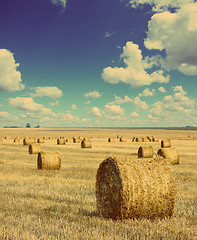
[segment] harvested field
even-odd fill
[[[0,144],[0,239],[70,239],[74,240],[83,239],[105,239],[109,240],[116,239],[147,239],[151,240],[168,239],[172,239],[193,240],[197,239],[197,213],[196,209],[197,201],[197,190],[196,186],[197,178],[197,132],[192,131],[161,130],[114,129],[0,129],[0,139],[10,135],[11,139],[4,139]],[[148,219],[127,219],[122,221],[118,220],[105,219],[98,215],[96,205],[96,196],[95,192],[96,174],[100,163],[105,159],[111,156],[126,156],[134,159],[138,159],[138,150],[140,146],[152,146],[155,153],[161,146],[161,142],[132,142],[133,136],[139,137],[153,135],[159,139],[170,139],[173,147],[177,149],[180,155],[180,165],[170,165],[174,173],[176,179],[177,189],[177,196],[173,215],[171,218],[150,220]],[[59,152],[61,157],[61,170],[37,170],[37,155],[28,154],[28,146],[24,145],[22,141],[14,143],[13,139],[18,136],[22,139],[27,136],[34,138],[40,138],[51,136],[53,139],[46,139],[42,145],[43,152]],[[79,136],[90,138],[93,146],[93,148],[82,149],[80,143],[73,143],[71,138]],[[126,137],[127,141],[121,143],[118,141],[108,143],[108,136],[116,138],[117,135]],[[57,137],[65,135],[70,141],[65,145],[57,145]]]

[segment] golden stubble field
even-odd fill
[[[68,239],[74,240],[82,239],[86,240],[91,239],[140,239],[174,239],[193,240],[197,238],[197,132],[193,131],[162,130],[126,129],[0,129],[0,151],[0,239]],[[174,214],[172,218],[151,220],[145,219],[129,219],[122,221],[116,221],[109,219],[104,219],[98,215],[96,210],[95,179],[99,164],[105,159],[110,156],[127,156],[131,158],[137,158],[137,151],[140,146],[152,145],[155,153],[160,147],[160,142],[148,142],[142,143],[132,142],[131,138],[135,136],[145,137],[155,135],[160,140],[171,138],[172,147],[176,148],[180,154],[180,165],[171,165],[176,178],[178,191]],[[22,137],[34,137],[38,138],[51,136],[54,139],[46,140],[42,145],[42,150],[52,152],[57,151],[60,153],[62,162],[61,170],[37,170],[37,155],[28,154],[28,146],[22,145],[22,140],[18,143],[14,143],[13,140],[16,136]],[[93,147],[89,149],[82,149],[79,143],[72,143],[72,137],[79,137],[90,137]],[[115,142],[110,143],[106,140],[110,137],[116,137],[117,135],[124,136],[128,141],[120,143],[117,138]],[[57,145],[56,140],[60,136],[69,138],[69,142],[64,145]],[[10,136],[12,139],[2,139],[6,136]]]

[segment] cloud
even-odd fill
[[[130,86],[134,88],[141,87],[147,85],[149,85],[154,82],[163,83],[168,83],[169,81],[169,76],[164,76],[164,72],[163,70],[159,70],[155,71],[150,74],[145,71],[144,64],[141,51],[138,45],[133,43],[134,42],[127,42],[125,47],[123,47],[123,53],[121,54],[121,58],[126,66],[125,68],[121,67],[113,67],[115,68],[110,67],[104,68],[101,76],[104,80],[105,81],[112,84],[116,84],[120,82],[123,82],[130,85]]]
[[[195,3],[186,4],[187,0],[184,5],[180,3],[180,8],[175,12],[167,12],[158,13],[154,14],[148,24],[148,28],[147,37],[144,42],[147,49],[156,49],[161,51],[165,51],[166,55],[164,59],[159,60],[161,65],[163,69],[170,71],[171,70],[177,70],[181,72],[186,75],[191,75],[189,76],[197,75],[197,28],[197,2]],[[184,2],[182,1],[175,1],[178,2]]]
[[[73,104],[71,108],[72,110],[76,110],[77,108],[75,104]]]
[[[91,91],[93,92],[86,93],[85,92],[84,97],[89,98],[87,97],[96,98],[100,98],[102,96],[102,92],[101,94],[97,91]]]
[[[56,102],[50,103],[49,104],[49,105],[54,106],[55,106],[59,105],[59,101],[57,100]]]
[[[115,104],[113,103],[118,104],[130,103],[134,101],[129,97],[126,95],[125,94],[124,98],[119,97],[115,95],[115,101],[114,101],[110,103],[107,104]]]
[[[116,115],[120,116],[124,116],[124,109],[122,108],[118,105],[110,105],[106,104],[105,107],[105,113],[110,115],[112,116],[116,116]]]
[[[151,92],[149,88],[145,88],[143,92],[141,93],[139,93],[139,97],[144,96],[144,97],[153,96],[155,91],[155,89],[151,89],[153,90]]]
[[[92,116],[99,117],[103,116],[102,115],[101,110],[97,107],[92,107],[91,110],[91,112],[90,112]]]
[[[5,49],[0,49],[0,91],[10,91],[10,92],[22,90],[26,87],[22,84],[21,74],[20,71],[17,71],[17,67],[19,67],[19,63],[16,63],[13,54],[9,50]]]
[[[0,118],[6,118],[10,116],[11,115],[7,112],[0,112]]]
[[[52,3],[56,5],[62,5],[63,8],[66,8],[67,0],[51,0]]]
[[[88,101],[84,103],[86,104],[86,105],[91,103],[92,102]]]
[[[38,113],[48,115],[46,114],[51,114],[51,110],[46,108],[41,104],[35,103],[33,99],[29,97],[30,98],[18,97],[16,98],[8,98],[8,100],[9,104],[16,108],[17,110],[21,111],[25,111],[27,115],[28,114],[31,115],[33,113]]]
[[[62,92],[59,88],[55,87],[50,87],[47,86],[43,87],[36,87],[32,89],[35,89],[35,94],[32,94],[32,97],[49,97],[54,99],[59,98],[64,95],[62,93]]]
[[[107,31],[104,33],[104,37],[107,38],[111,37],[114,33],[112,32]]]
[[[131,112],[130,117],[139,117],[139,114],[136,112]]]
[[[166,91],[164,87],[159,87],[158,89],[159,91],[165,93],[163,92],[167,92]]]
[[[152,116],[155,117],[162,117],[166,115],[167,116],[170,112],[174,114],[175,113],[179,113],[188,114],[195,106],[195,101],[192,99],[186,96],[184,96],[188,93],[184,91],[182,87],[183,86],[175,86],[177,87],[173,87],[173,89],[175,92],[173,95],[165,96],[163,100],[163,101],[156,102],[149,111]]]
[[[177,1],[171,0],[164,0],[166,1],[159,0],[161,1],[155,0],[130,0],[129,3],[131,7],[136,8],[144,4],[148,4],[152,6],[153,6],[152,9],[153,12],[160,12],[167,11],[171,9],[178,9],[182,7],[184,5],[195,2],[195,0],[175,0]]]
[[[147,110],[148,108],[148,106],[146,102],[141,100],[139,97],[135,97],[134,100],[134,105],[136,105],[136,109],[139,110]]]

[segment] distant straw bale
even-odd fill
[[[156,137],[152,137],[152,141],[154,142],[158,142],[158,139]]]
[[[81,144],[81,148],[92,148],[92,144],[90,140],[89,141],[84,139],[85,140],[82,140]]]
[[[31,145],[32,143],[36,143],[37,141],[37,139],[35,138],[24,138],[23,141],[23,145]]]
[[[142,137],[137,137],[136,140],[136,142],[142,142]]]
[[[63,138],[58,138],[57,141],[57,145],[65,145],[66,143],[65,139]]]
[[[135,142],[136,141],[136,137],[133,137],[132,140],[132,142]]]
[[[132,159],[113,157],[109,157],[101,163],[98,169],[96,177],[96,197],[98,213],[105,218],[119,219],[136,218],[146,218],[150,219],[172,217],[175,204],[176,192],[176,183],[172,172],[167,162],[163,159],[158,160],[156,159],[143,159],[143,161],[139,159]]]
[[[111,137],[109,139],[108,137],[108,142],[115,142],[115,138]]]
[[[5,136],[4,138],[8,140],[12,139],[12,137],[10,136]]]
[[[126,138],[122,137],[120,137],[119,141],[122,142],[126,142]]]
[[[37,144],[33,144],[29,145],[29,154],[39,154],[37,153],[41,152],[41,145]]]
[[[168,140],[162,140],[161,143],[161,148],[171,148],[171,142],[168,138]]]
[[[44,143],[44,139],[40,138],[38,138],[37,141],[37,143]]]
[[[175,165],[179,164],[180,158],[180,156],[177,150],[178,149],[172,148],[162,148],[158,150],[157,154],[165,159],[172,164]]]
[[[19,143],[20,142],[20,138],[18,137],[17,136],[14,140],[14,143]]]
[[[153,158],[153,147],[151,146],[140,146],[138,150],[138,158]]]
[[[37,163],[37,167],[38,169],[47,170],[57,170],[61,169],[61,160],[59,152],[39,152],[38,154]]]
[[[78,137],[73,137],[73,143],[80,143],[81,141],[82,140]]]
[[[148,142],[148,139],[146,138],[142,138],[142,142]]]

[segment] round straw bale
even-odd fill
[[[20,138],[18,137],[17,136],[14,140],[14,143],[19,143],[20,142]]]
[[[126,142],[126,138],[122,137],[120,137],[119,141],[122,142]]]
[[[164,158],[172,164],[174,165],[179,164],[180,158],[180,156],[177,150],[178,149],[172,148],[162,148],[158,150],[157,154],[162,157]]]
[[[111,137],[109,139],[108,137],[108,142],[115,142],[115,138]]]
[[[137,137],[136,140],[136,142],[142,142],[142,138],[141,137]]]
[[[92,144],[90,140],[89,141],[87,140],[82,140],[81,144],[81,148],[92,148]]]
[[[39,154],[37,153],[41,152],[41,145],[37,144],[33,144],[29,145],[29,154]]]
[[[152,137],[152,141],[154,142],[158,142],[158,139],[156,137]]]
[[[161,143],[161,148],[171,148],[171,142],[168,138],[168,140],[162,140]]]
[[[81,142],[79,137],[73,137],[73,143],[80,143]]]
[[[12,137],[8,136],[3,137],[6,139],[12,139]]]
[[[132,142],[135,142],[136,141],[136,137],[133,137]]]
[[[31,145],[32,143],[36,143],[36,138],[24,138],[23,141],[23,145]]]
[[[65,143],[66,143],[64,138],[58,138],[57,141],[57,145],[65,145]]]
[[[129,159],[125,158],[109,157],[101,163],[98,169],[96,177],[96,197],[98,213],[105,218],[119,219],[132,218],[146,218],[150,219],[170,217],[172,216],[175,203],[176,193],[176,183],[172,172],[167,162],[163,159],[158,160],[156,159],[144,159],[143,161],[138,159]]]
[[[120,137],[118,134],[117,136],[118,140]]]
[[[153,147],[151,146],[140,146],[138,150],[138,158],[153,158]]]
[[[148,139],[146,138],[142,138],[142,142],[148,142]]]
[[[39,138],[38,140],[37,138],[37,143],[44,143],[44,139]]]
[[[86,137],[81,140],[89,141],[91,140],[87,137]]]
[[[38,169],[49,170],[59,170],[61,167],[61,160],[59,152],[39,152],[38,154],[37,163],[37,167]]]

